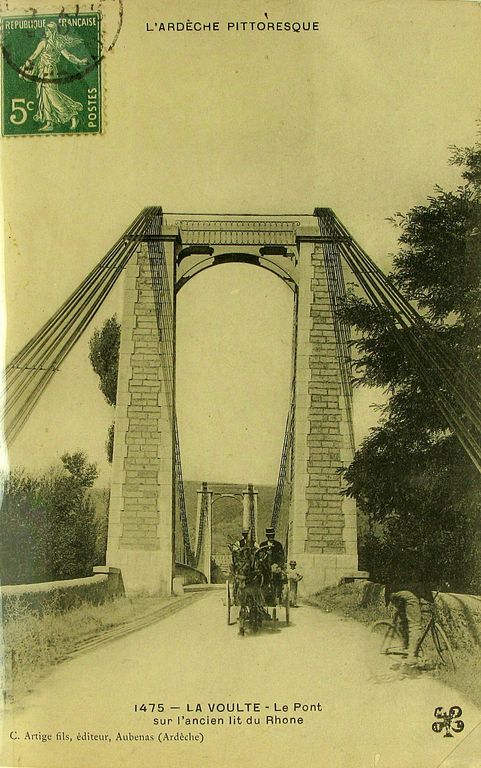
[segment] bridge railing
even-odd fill
[[[175,562],[175,577],[181,579],[184,585],[195,584],[200,584],[207,583],[207,579],[204,573],[197,569],[191,566],[189,566],[183,563]]]

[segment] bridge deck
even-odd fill
[[[38,768],[104,768],[161,764],[177,768],[188,765],[261,765],[265,768],[291,768],[313,757],[320,768],[346,768],[377,765],[381,768],[439,768],[457,743],[460,753],[472,750],[472,764],[481,751],[481,730],[474,727],[481,720],[481,713],[458,693],[428,677],[380,682],[371,681],[368,660],[373,645],[368,629],[306,605],[293,612],[293,625],[276,630],[270,625],[256,636],[239,637],[236,626],[227,626],[222,594],[215,590],[186,609],[158,623],[59,666],[24,703],[23,709],[7,713],[4,735],[15,729],[21,740],[4,739],[3,765],[34,765]],[[430,730],[435,706],[462,705],[465,730],[455,743]],[[181,718],[192,717],[224,717],[224,724],[189,725]],[[202,734],[203,741],[158,741],[158,735]],[[230,724],[227,713],[209,712],[209,703],[238,707]],[[302,716],[304,722],[274,725],[265,718]],[[25,731],[52,734],[52,742],[25,740]],[[151,713],[150,704],[164,704],[165,713]],[[171,717],[173,722],[165,725],[154,724],[154,718]],[[259,703],[259,712],[246,712],[247,704]],[[248,724],[249,715],[260,718],[261,725]],[[308,705],[308,711],[294,710],[295,702]],[[62,732],[72,739],[56,738]],[[145,702],[147,712],[138,709]]]

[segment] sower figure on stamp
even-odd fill
[[[297,601],[298,589],[298,583],[304,578],[297,569],[297,563],[294,559],[289,562],[289,567],[287,571],[287,577],[289,584],[289,596],[290,606],[294,607],[298,607]]]
[[[73,64],[79,66],[84,66],[89,63],[87,58],[79,58],[66,49],[83,43],[80,39],[71,35],[59,33],[56,22],[49,22],[45,27],[45,37],[40,41],[35,50],[25,63],[21,72],[36,77],[37,112],[34,116],[34,120],[45,124],[38,131],[52,131],[54,126],[71,122],[70,129],[74,131],[78,123],[78,114],[83,108],[81,103],[73,100],[67,95],[60,91],[56,80],[59,76],[59,63],[62,56]]]

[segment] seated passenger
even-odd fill
[[[237,551],[249,545],[249,529],[245,527],[242,531],[241,538],[234,543],[232,547],[232,551]]]
[[[260,543],[260,549],[267,548],[270,553],[271,564],[279,566],[279,568],[283,568],[285,565],[285,558],[284,549],[281,543],[275,539],[275,529],[269,526],[266,530],[266,540]]]

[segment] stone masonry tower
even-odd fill
[[[143,242],[125,270],[124,295],[118,380],[107,555],[107,564],[120,567],[127,592],[153,594],[171,593],[173,573],[173,526],[174,504],[173,467],[173,434],[172,419],[174,376],[173,334],[168,332],[174,328],[173,283],[173,242],[167,238],[162,244],[162,254],[157,253],[149,243]],[[159,317],[165,326],[159,335]],[[163,260],[164,272],[160,270],[159,259]]]
[[[335,584],[343,575],[357,570],[357,527],[355,501],[341,496],[342,480],[339,470],[351,463],[353,452],[350,437],[346,397],[342,387],[340,352],[335,330],[332,300],[332,293],[329,289],[326,265],[327,249],[317,235],[311,239],[307,238],[300,243],[298,286],[298,316],[295,407],[294,472],[291,504],[289,557],[293,556],[304,575],[303,592],[310,593],[327,584]]]

